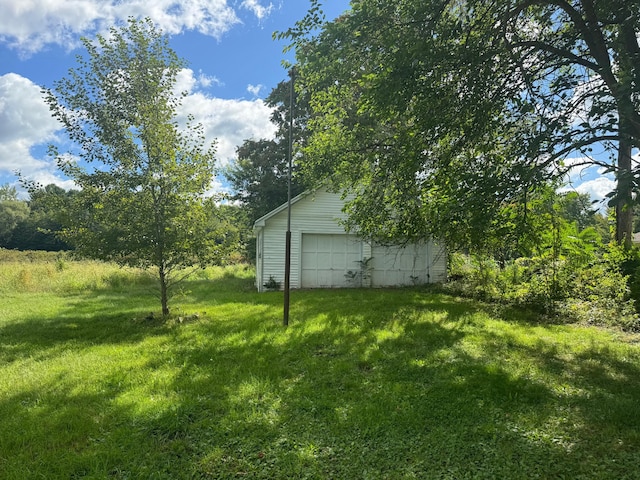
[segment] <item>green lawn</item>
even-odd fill
[[[292,293],[290,327],[282,328],[282,293],[254,293],[250,269],[208,270],[189,283],[177,303],[180,317],[165,323],[145,317],[158,310],[156,298],[145,296],[150,286],[131,272],[106,271],[84,281],[72,263],[47,270],[41,286],[21,291],[19,267],[3,264],[0,283],[0,479],[297,478],[358,479],[547,479],[640,478],[640,339],[627,334],[577,326],[537,324],[512,312],[507,319],[491,313],[480,304],[418,289],[306,291]]]

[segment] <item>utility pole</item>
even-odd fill
[[[288,192],[287,207],[287,228],[285,240],[285,264],[284,287],[284,298],[283,325],[288,327],[289,321],[290,293],[291,246],[291,192],[292,170],[293,131],[294,105],[294,69],[289,70],[290,82],[290,95],[289,118],[289,128],[288,151],[287,155],[288,159],[288,169],[287,188]]]

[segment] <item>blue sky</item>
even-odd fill
[[[308,0],[6,0],[0,0],[0,185],[8,183],[18,186],[15,171],[20,171],[25,177],[44,184],[55,183],[65,188],[73,188],[72,183],[62,177],[46,154],[47,145],[63,141],[64,134],[42,100],[40,86],[50,87],[74,66],[81,36],[91,37],[130,17],[150,17],[170,38],[171,46],[189,65],[181,74],[178,85],[188,91],[181,114],[191,113],[204,125],[207,138],[217,139],[217,158],[220,165],[233,160],[235,148],[248,138],[267,138],[273,135],[273,127],[269,121],[270,111],[262,101],[278,83],[288,77],[281,61],[293,59],[293,52],[283,53],[285,43],[272,40],[273,31],[285,31],[303,17],[309,7]],[[349,0],[326,0],[323,6],[327,19],[331,20],[349,8]]]

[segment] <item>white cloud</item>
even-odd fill
[[[213,85],[220,86],[224,86],[224,84],[221,80],[214,76],[209,76],[204,73],[201,70],[198,75],[198,82],[203,88],[207,88]]]
[[[241,5],[241,7],[246,9],[252,11],[257,18],[261,20],[269,16],[274,9],[274,5],[270,2],[268,6],[263,6],[256,0],[244,0]]]
[[[183,99],[182,104],[178,112],[179,122],[184,125],[188,115],[192,115],[195,123],[203,125],[204,133],[207,140],[216,142],[216,157],[218,166],[228,165],[236,156],[236,148],[247,139],[273,138],[276,129],[270,119],[273,110],[260,99],[251,100],[223,99],[209,96],[197,89],[200,85],[204,86],[202,80],[202,72],[196,77],[193,71],[189,69],[183,69],[178,76],[178,91],[185,91],[189,94]],[[215,178],[209,190],[209,194],[224,192],[228,191],[219,178]]]
[[[61,125],[51,117],[49,110],[40,93],[40,88],[28,79],[11,73],[0,77],[0,123],[3,127],[0,131],[0,175],[12,176],[15,171],[19,171],[27,178],[45,185],[54,183],[66,189],[73,188],[73,182],[61,177],[54,162],[42,152],[42,158],[35,157],[32,153],[34,148],[61,141],[55,134],[61,129]],[[207,140],[217,140],[216,157],[221,165],[226,164],[235,157],[235,149],[247,138],[272,138],[276,129],[270,121],[271,109],[261,100],[230,100],[211,97],[196,90],[201,82],[195,77],[193,71],[184,69],[178,77],[179,89],[188,92],[178,113],[180,120],[184,121],[189,114],[193,115],[195,122],[203,125]],[[219,181],[211,187],[220,189]]]
[[[566,182],[571,185],[574,186],[584,181],[586,177],[592,175],[595,167],[593,165],[593,160],[587,157],[574,157],[563,160],[564,166],[568,168],[566,176]]]
[[[271,110],[261,99],[251,100],[231,100],[212,97],[197,92],[189,95],[184,99],[179,113],[183,120],[189,114],[193,115],[195,122],[203,125],[206,138],[212,140],[217,139],[216,156],[220,165],[227,165],[235,156],[236,147],[241,145],[247,139],[272,138],[275,133],[275,127],[270,121]]]
[[[254,96],[259,96],[261,91],[264,87],[265,86],[260,84],[256,85],[251,85],[250,83],[247,87],[247,91],[253,95]]]
[[[605,199],[607,195],[615,189],[616,183],[612,178],[603,176],[595,179],[586,181],[577,186],[575,190],[580,193],[588,193],[592,200],[602,202],[599,208],[606,209],[607,205]]]
[[[28,79],[14,73],[8,73],[0,77],[0,130],[0,174],[9,176],[18,171],[27,178],[44,184],[55,183],[61,186],[66,186],[66,182],[56,175],[56,168],[48,158],[35,158],[32,152],[35,147],[44,146],[48,143],[56,140],[56,132],[61,129],[61,125],[51,116],[49,109],[42,97],[39,87]]]
[[[185,91],[189,94],[182,100],[182,105],[178,111],[179,121],[184,124],[188,115],[193,115],[195,123],[203,124],[207,140],[217,140],[216,157],[221,165],[226,164],[235,157],[236,147],[241,145],[245,139],[273,138],[276,128],[270,120],[272,109],[266,105],[261,99],[248,100],[238,99],[223,99],[209,96],[198,90],[199,83],[193,71],[189,69],[183,69],[178,76],[178,91]]]
[[[593,165],[593,161],[587,157],[575,157],[569,158],[564,161],[565,166],[570,167],[567,173],[566,180],[567,184],[560,189],[560,191],[575,191],[589,194],[592,200],[597,202],[601,202],[597,208],[601,209],[604,213],[607,207],[605,199],[607,195],[615,189],[616,183],[613,173],[606,173],[603,166]]]
[[[57,44],[70,49],[77,47],[79,36],[84,35],[89,36],[96,32],[106,32],[110,26],[123,22],[131,16],[138,18],[149,17],[157,26],[170,35],[187,30],[194,30],[206,35],[219,39],[231,28],[241,22],[233,7],[228,4],[228,0],[153,0],[25,0],[15,1],[1,0],[0,5],[0,42],[7,44],[25,56],[41,50],[46,44]],[[273,8],[271,4],[265,7],[254,0],[245,0],[240,7],[252,12],[258,19],[262,19],[270,14]]]

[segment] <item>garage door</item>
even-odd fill
[[[354,235],[316,234],[303,234],[302,241],[301,284],[303,288],[328,288],[353,286],[346,276],[348,271],[355,271],[359,269],[359,263],[362,259],[362,242]]]
[[[380,287],[389,286],[397,286],[428,283],[429,279],[427,275],[428,271],[427,267],[428,263],[428,251],[425,245],[411,245],[404,247],[388,247],[376,245],[372,249],[372,253],[374,269],[372,273],[371,282],[372,286]]]

